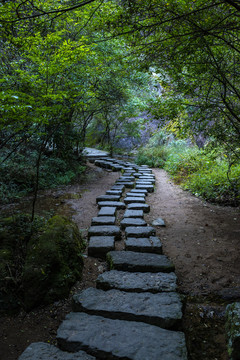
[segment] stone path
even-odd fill
[[[99,212],[97,216],[92,219],[88,234],[89,243],[88,248],[88,256],[107,259],[109,270],[100,275],[97,280],[97,288],[89,288],[73,296],[73,312],[69,314],[59,327],[57,337],[59,349],[48,344],[38,343],[31,344],[20,357],[19,360],[33,359],[37,360],[58,359],[95,359],[172,360],[187,360],[185,337],[181,331],[182,309],[181,299],[176,290],[176,276],[174,272],[174,265],[162,252],[162,245],[160,239],[155,236],[155,229],[144,221],[144,213],[149,212],[151,207],[147,204],[147,194],[154,191],[155,178],[151,170],[147,167],[105,157],[95,160],[96,165],[114,171],[122,170],[122,174],[113,186],[107,192],[96,199]],[[116,242],[124,243],[123,250],[117,251],[115,247]]]

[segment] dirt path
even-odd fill
[[[239,209],[235,208],[214,206],[204,202],[172,183],[166,173],[162,170],[154,170],[156,178],[156,189],[154,193],[148,195],[147,200],[151,207],[151,212],[144,217],[149,224],[158,217],[165,219],[166,227],[157,228],[157,234],[162,240],[165,254],[173,260],[178,278],[179,291],[186,295],[185,302],[184,328],[190,353],[189,360],[226,360],[224,329],[224,311],[226,303],[235,299],[240,299],[240,248]],[[39,308],[27,314],[23,312],[13,318],[8,316],[0,318],[0,360],[16,360],[21,353],[31,342],[40,341],[55,343],[56,330],[60,323],[71,308],[71,296],[67,299],[60,301],[46,307]],[[57,213],[72,215],[84,235],[93,217],[97,214],[96,197],[106,192],[119,176],[119,173],[111,173],[92,167],[89,175],[84,184],[71,186],[64,191],[57,192],[52,191],[50,196],[57,202]],[[71,293],[93,285],[97,275],[106,269],[105,263],[86,257],[83,278],[75,287]]]

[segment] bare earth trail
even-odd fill
[[[173,184],[164,170],[155,169],[156,185],[154,193],[148,195],[146,200],[152,211],[144,217],[149,224],[158,217],[164,218],[167,227],[156,227],[157,234],[162,241],[164,254],[168,255],[175,265],[180,293],[185,295],[184,325],[189,349],[189,360],[227,360],[224,331],[224,310],[227,303],[235,300],[240,300],[240,219],[239,208],[222,207],[209,204],[197,198]],[[73,289],[69,299],[63,300],[51,305],[37,309],[27,314],[21,313],[15,317],[8,316],[0,318],[0,360],[15,360],[31,342],[42,341],[55,344],[56,330],[65,316],[71,310],[71,296],[75,292],[93,285],[98,275],[106,269],[106,264],[95,259],[86,257],[83,278]],[[109,173],[91,165],[90,176],[84,184],[69,186],[63,195],[56,191],[50,194],[59,204],[57,213],[71,215],[85,235],[91,222],[91,218],[97,214],[96,197],[105,193],[120,175],[119,173]],[[79,198],[70,194],[81,194]],[[64,199],[60,202],[62,195]]]

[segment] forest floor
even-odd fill
[[[225,207],[210,204],[195,197],[172,182],[164,170],[155,169],[156,183],[156,188],[154,193],[148,195],[147,202],[151,208],[151,212],[144,217],[149,224],[158,217],[164,218],[166,227],[156,227],[157,234],[162,240],[164,253],[174,262],[178,279],[178,291],[183,294],[184,308],[183,329],[186,335],[190,360],[227,360],[226,343],[224,327],[224,313],[226,305],[235,300],[240,300],[240,219],[239,208]],[[0,360],[16,360],[19,356],[30,343],[40,341],[56,344],[55,340],[57,328],[67,313],[71,311],[71,300],[72,294],[82,289],[95,285],[95,281],[98,275],[106,270],[106,263],[89,257],[85,253],[84,257],[85,265],[82,280],[78,282],[72,290],[68,299],[58,301],[51,305],[40,307],[28,313],[23,311],[19,314],[14,316],[1,316],[0,321]],[[108,172],[90,165],[88,174],[83,183],[43,193],[38,202],[39,212],[50,209],[58,213],[72,217],[85,237],[92,217],[97,215],[96,196],[104,194],[121,174]],[[21,203],[21,209],[29,207],[29,198],[25,204]],[[1,211],[14,211],[14,207],[8,206]]]

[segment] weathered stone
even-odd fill
[[[98,213],[98,217],[101,216],[115,216],[116,212],[116,207],[101,207],[101,208]]]
[[[115,289],[104,291],[100,289],[93,288],[89,288],[73,296],[73,311],[80,312],[85,312],[90,314],[102,316],[114,319],[136,321],[142,322],[168,329],[176,327],[180,322],[182,318],[182,304],[179,295],[175,292],[165,292],[153,294],[149,292],[141,293],[136,293],[120,291]]]
[[[118,270],[134,272],[170,272],[174,271],[174,266],[172,262],[164,255],[153,254],[149,253],[144,253],[128,251],[112,251],[107,254],[107,258],[110,268]]]
[[[143,210],[126,210],[124,214],[124,218],[143,218],[144,214],[143,216]]]
[[[106,193],[106,195],[116,195],[121,196],[122,194],[122,190],[107,190]]]
[[[140,183],[141,181],[146,182],[144,181],[151,182],[153,184],[155,184],[155,179],[149,176],[150,177],[144,176],[142,177],[141,175],[138,180]]]
[[[100,316],[90,315],[83,313],[70,313],[64,322],[60,325],[57,336],[58,343],[61,348],[66,351],[75,352],[83,349],[100,359],[106,359],[153,360],[187,360],[187,352],[186,348],[185,337],[183,333],[164,329],[156,326],[134,321],[116,320],[105,318]]]
[[[240,358],[240,302],[235,302],[227,306],[226,311],[226,329],[228,341],[228,353],[229,355],[231,360],[239,360]]]
[[[97,288],[104,290],[117,289],[125,291],[136,292],[149,292],[153,293],[164,292],[169,292],[176,291],[177,286],[176,281],[177,279],[175,273],[161,273],[163,272],[155,273],[146,273],[138,272],[134,273],[121,271],[117,270],[111,270],[99,275],[97,279]]]
[[[125,209],[126,207],[126,206],[123,202],[111,201],[102,201],[98,203],[98,207],[100,208],[105,207],[116,207],[118,209]]]
[[[150,212],[150,206],[147,204],[135,203],[131,203],[133,204],[128,204],[127,209],[132,210],[143,210],[144,213],[146,213]]]
[[[91,236],[114,236],[116,240],[120,240],[121,238],[121,234],[120,229],[118,226],[108,225],[101,225],[97,226],[91,226],[88,231],[88,238],[90,239]]]
[[[124,218],[121,222],[121,229],[124,229],[129,226],[147,226],[147,225],[146,221],[140,218]]]
[[[135,188],[138,190],[139,189],[144,189],[148,191],[149,192],[153,192],[154,190],[154,186],[152,185],[138,184],[137,184]]]
[[[90,256],[102,258],[105,258],[107,253],[115,248],[115,240],[114,236],[93,236],[91,237],[90,238],[88,248],[88,255]]]
[[[165,227],[165,223],[163,219],[162,218],[158,218],[154,220],[153,219],[152,225],[157,226],[161,226]]]
[[[96,217],[93,217],[91,223],[91,225],[114,225],[115,223],[116,218],[113,216],[100,216]]]
[[[139,193],[131,192],[131,191],[125,194],[127,195],[125,196],[130,197],[136,197],[145,198],[146,195],[143,193]]]
[[[140,189],[136,190],[137,189],[133,189],[129,192],[134,193],[142,193],[146,195],[147,196],[148,195],[148,191],[144,189]]]
[[[97,203],[101,201],[119,201],[119,200],[121,196],[117,195],[100,195],[102,196],[98,196],[96,200]]]
[[[133,188],[135,184],[134,183],[134,182],[121,181],[117,181],[116,184],[119,185],[123,185],[127,188]]]
[[[114,185],[110,188],[113,190],[120,190],[124,191],[125,187],[125,186],[121,184],[122,185]]]
[[[135,177],[133,176],[123,176],[119,177],[118,181],[125,181],[129,182],[130,180],[130,182],[135,180]]]
[[[73,353],[65,352],[52,345],[48,344],[49,343],[37,342],[39,343],[34,343],[30,344],[18,359],[19,360],[92,360],[97,359],[83,351],[79,351],[75,353]]]
[[[137,181],[136,182],[136,186],[139,185],[153,185],[151,181],[143,180],[139,180]]]
[[[149,226],[128,226],[130,227],[126,227],[125,230],[126,237],[133,237],[138,238],[149,237],[155,235],[156,231],[153,227]]]
[[[138,238],[128,237],[125,241],[125,246],[126,250],[130,251],[143,252],[147,252],[159,254],[162,254],[162,245],[160,239],[157,237],[151,236],[148,238]]]
[[[145,197],[127,197],[124,199],[124,203],[126,204],[137,203],[143,203],[144,205],[145,201]]]

